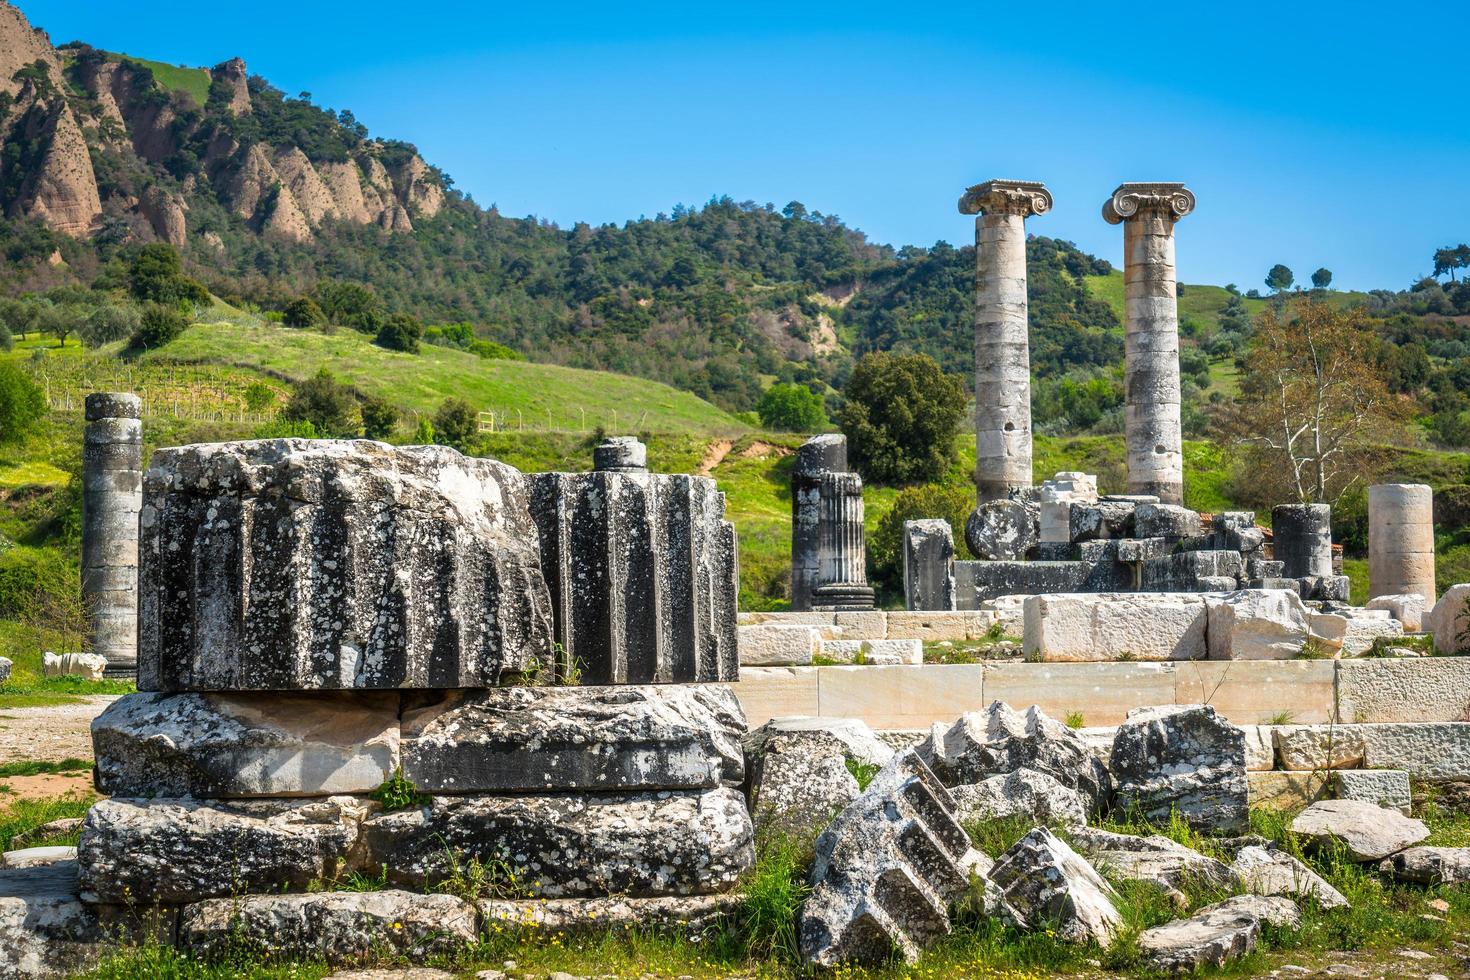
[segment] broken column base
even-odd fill
[[[846,584],[832,584],[817,587],[812,594],[812,611],[823,612],[853,611],[870,610],[875,607],[875,593],[872,588],[864,585]]]

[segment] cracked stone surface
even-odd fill
[[[1123,921],[1112,900],[1117,894],[1093,867],[1066,843],[1044,828],[1038,828],[1025,836],[999,858],[987,877],[1000,889],[1019,922],[1030,929],[1055,927],[1058,937],[1068,942],[1081,943],[1092,941],[1103,947],[1109,946]]]
[[[1246,775],[1244,731],[1221,718],[1209,704],[1134,709],[1116,733],[1109,767],[1117,784],[1114,806],[1125,813],[1133,811],[1156,825],[1166,823],[1175,811],[1193,827],[1200,830],[1227,831],[1243,828],[1247,823],[1248,783]]]

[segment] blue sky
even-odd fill
[[[1324,264],[1343,288],[1403,287],[1429,270],[1434,247],[1470,239],[1470,117],[1463,71],[1464,18],[1450,5],[1293,4],[1129,5],[884,3],[719,5],[528,3],[338,3],[20,0],[19,7],[57,43],[73,39],[168,62],[207,65],[238,55],[288,94],[309,90],[320,105],[350,109],[377,134],[410,140],[481,203],[557,221],[617,222],[722,194],[779,205],[797,199],[892,244],[968,241],[974,230],[954,205],[964,186],[996,176],[1046,180],[1057,208],[1030,226],[1120,263],[1121,232],[1100,220],[1101,202],[1120,180],[1186,180],[1200,203],[1177,231],[1181,279],[1259,287],[1269,265],[1285,261],[1301,280]]]

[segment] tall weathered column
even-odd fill
[[[809,611],[812,607],[812,592],[822,581],[822,565],[821,561],[822,477],[825,472],[845,472],[847,468],[846,438],[839,434],[827,434],[812,437],[798,449],[793,463],[791,481],[792,523],[792,555],[791,590],[793,611]]]
[[[818,610],[842,610],[871,609],[874,605],[874,591],[866,582],[864,508],[861,477],[857,473],[826,471],[821,476],[821,517],[819,525],[820,551],[820,582],[812,592],[812,608]]]
[[[1177,297],[1174,224],[1195,208],[1195,197],[1182,183],[1147,183],[1120,184],[1103,207],[1103,217],[1111,224],[1123,223],[1125,236],[1126,366],[1125,421],[1129,493],[1156,495],[1162,503],[1182,504],[1183,476]]]
[[[128,677],[137,674],[139,515],[142,505],[142,442],[141,401],[137,395],[124,393],[92,393],[86,397],[83,472],[82,597],[87,617],[91,651],[107,657],[107,674]]]
[[[1032,444],[1025,218],[1049,211],[1053,197],[1040,182],[993,180],[969,188],[958,202],[961,214],[976,214],[977,267],[974,318],[977,463],[974,475],[979,503],[1009,498],[1015,490],[1032,486]]]
[[[1433,495],[1430,486],[1410,484],[1370,485],[1368,493],[1370,597],[1405,594],[1420,594],[1431,605],[1436,597],[1435,543],[1433,519]]]

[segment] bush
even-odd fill
[[[388,318],[379,331],[374,342],[384,348],[413,354],[418,353],[420,340],[423,334],[422,324],[415,318],[405,314],[394,314]]]
[[[338,382],[326,368],[322,368],[314,377],[298,384],[289,402],[280,414],[283,421],[290,422],[309,422],[320,435],[340,438],[353,438],[361,435],[361,418],[357,399],[348,387]]]
[[[943,518],[948,521],[955,537],[956,559],[971,559],[964,537],[966,521],[976,505],[974,489],[967,486],[927,484],[903,489],[897,496],[890,510],[880,518],[867,542],[872,584],[886,595],[901,596],[903,585],[903,524],[910,520]]]
[[[141,317],[138,309],[130,305],[105,304],[94,309],[79,326],[78,333],[84,344],[95,347],[132,336],[141,328]]]
[[[47,409],[44,393],[27,374],[11,363],[0,363],[0,442],[12,443],[21,439],[31,430]]]
[[[58,549],[20,546],[14,546],[0,555],[0,617],[9,620],[31,620],[40,608],[42,597],[50,593],[60,594],[76,591],[79,573],[76,568],[65,560]]]
[[[898,484],[938,481],[956,457],[956,435],[967,406],[966,390],[958,377],[944,374],[936,361],[924,354],[871,353],[863,356],[857,363],[843,392],[846,400],[837,420],[847,439],[853,464],[868,479],[877,483]]]
[[[323,325],[328,321],[320,306],[311,298],[303,296],[292,301],[284,310],[282,323],[289,327],[305,329],[315,328]]]
[[[145,245],[136,253],[128,269],[128,288],[136,299],[146,302],[178,305],[182,303],[204,304],[209,302],[209,294],[203,285],[183,274],[181,261],[176,250],[167,243],[158,242]]]
[[[369,395],[365,395],[360,398],[360,410],[363,426],[363,434],[366,439],[388,440],[397,424],[399,414],[392,404],[381,398]]]
[[[773,384],[763,395],[757,409],[762,425],[769,429],[797,432],[814,432],[825,428],[828,423],[822,398],[803,384]]]
[[[433,439],[437,444],[450,446],[466,453],[478,432],[478,414],[473,405],[461,398],[449,398],[444,401],[433,417],[432,424]]]
[[[140,325],[130,342],[130,346],[147,350],[155,350],[164,346],[179,336],[189,325],[187,319],[178,308],[155,303],[145,308],[140,316]]]

